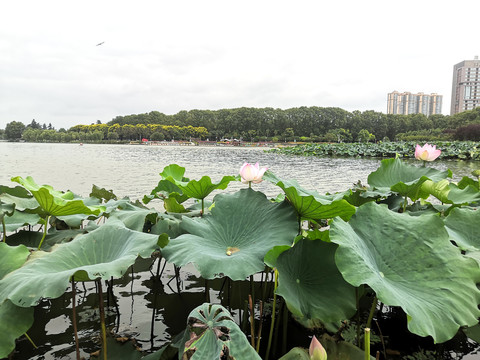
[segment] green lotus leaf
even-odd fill
[[[0,195],[0,199],[3,203],[10,204],[15,204],[16,211],[17,210],[23,211],[26,210],[33,210],[39,208],[40,206],[38,202],[30,193],[28,197],[20,197],[7,193],[5,193]],[[27,190],[23,188],[22,189],[26,191]],[[17,188],[21,188],[22,187],[15,187]]]
[[[452,203],[452,201],[448,199],[448,195],[450,191],[450,182],[445,179],[438,182],[435,182],[431,180],[426,180],[421,186],[421,190],[429,194],[434,196],[443,203]]]
[[[179,353],[179,358],[187,354],[194,353],[188,359],[194,360],[215,359],[219,359],[222,350],[227,353],[234,359],[262,360],[250,343],[238,325],[234,321],[232,316],[222,305],[204,303],[193,310],[188,317],[188,324],[181,345]]]
[[[373,187],[380,190],[389,189],[403,196],[407,196],[414,201],[420,198],[427,198],[429,194],[421,191],[421,187],[424,182],[429,179],[436,182],[452,176],[451,170],[440,171],[433,168],[409,165],[397,158],[387,159],[381,161],[381,166],[375,171],[368,176],[368,184]]]
[[[264,175],[264,179],[278,186],[284,191],[286,196],[301,218],[314,220],[329,219],[338,216],[347,221],[355,212],[355,207],[340,197],[338,198],[323,196],[314,191],[310,191],[302,188],[295,180],[282,180],[270,171],[267,171]]]
[[[224,176],[219,183],[213,184],[209,176],[204,176],[199,180],[190,180],[184,177],[185,170],[186,169],[175,164],[172,164],[164,168],[163,172],[159,174],[163,177],[162,178],[173,183],[175,185],[182,191],[182,193],[190,198],[203,199],[216,189],[225,189],[231,181],[235,181],[237,179],[233,176]],[[161,188],[157,187],[154,191],[158,192]],[[179,203],[184,202],[177,199]]]
[[[210,215],[206,215],[201,218],[193,218],[183,217],[182,228],[186,233],[172,240],[162,251],[163,256],[169,261],[181,266],[191,262],[196,264],[203,278],[211,279],[217,277],[227,276],[234,280],[243,280],[248,276],[264,269],[264,256],[272,247],[280,245],[291,245],[296,234],[298,225],[293,208],[286,203],[271,203],[263,193],[248,189],[243,189],[233,194],[218,194],[214,199],[215,205],[212,209]]]
[[[0,336],[0,358],[6,358],[15,347],[15,339],[22,335],[30,328],[33,323],[33,308],[20,308],[8,301],[0,302],[0,332],[3,336]],[[30,254],[29,250],[24,245],[16,246],[10,246],[2,242],[0,244],[0,279],[23,265]]]
[[[477,186],[471,185],[467,185],[462,188],[454,184],[450,184],[451,190],[448,195],[448,199],[455,204],[465,204],[479,202],[480,200],[480,192]]]
[[[331,241],[339,245],[335,258],[338,267],[346,281],[355,286],[367,284],[374,290],[380,301],[391,306],[399,306],[409,315],[408,327],[410,331],[421,336],[432,336],[436,342],[443,342],[453,337],[461,326],[470,326],[477,323],[480,312],[476,306],[480,301],[480,292],[476,285],[480,280],[480,270],[475,261],[461,255],[459,249],[450,243],[448,234],[441,219],[437,216],[432,215],[412,216],[389,211],[387,206],[368,203],[360,207],[348,223],[337,218],[331,223],[330,234]]]
[[[476,251],[480,251],[480,239],[479,235],[480,231],[480,209],[462,208],[454,208],[444,220],[445,226],[451,239],[463,250]]]
[[[176,184],[176,180],[172,177],[167,177],[171,180],[163,180],[165,179],[160,180],[156,187],[152,190],[150,195],[144,197],[143,202],[146,204],[155,198],[158,198],[163,200],[171,198],[175,198],[178,203],[182,203],[188,199],[189,199],[189,196],[182,193],[182,191]]]
[[[93,184],[91,193],[88,195],[91,197],[98,198],[96,199],[104,200],[108,202],[110,200],[116,200],[117,196],[113,193],[113,190],[106,190],[105,188],[101,188]]]
[[[124,223],[126,227],[132,230],[138,231],[142,232],[147,218],[153,223],[155,223],[157,215],[157,210],[153,209],[148,209],[144,207],[140,207],[130,203],[127,203],[122,209],[121,211],[116,211],[111,214],[110,218],[115,218],[120,220]]]
[[[159,236],[145,233],[136,232],[126,228],[124,224],[117,220],[111,220],[94,231],[78,236],[68,243],[59,245],[49,253],[38,252],[42,255],[28,261],[20,268],[10,273],[0,281],[0,303],[9,298],[16,305],[24,307],[34,306],[43,298],[55,298],[61,296],[68,287],[72,274],[77,281],[85,281],[99,278],[106,279],[121,277],[134,262],[138,256],[145,258],[149,257],[158,247]]]
[[[44,240],[42,247],[43,251],[49,251],[54,245],[71,241],[75,236],[85,233],[87,229],[77,229],[57,230],[53,228],[50,228]],[[11,235],[7,239],[7,244],[12,245],[12,246],[21,244],[31,248],[37,249],[43,236],[43,232],[21,230]]]
[[[288,309],[306,326],[319,320],[324,324],[348,319],[356,313],[355,288],[344,280],[335,263],[335,252],[337,248],[336,244],[324,242],[320,240],[313,240],[303,239],[288,250],[280,254],[276,262],[276,267],[278,271],[278,285],[277,294],[285,299]]]
[[[15,211],[12,216],[4,216],[4,220],[6,227],[6,231],[11,232],[15,231],[20,228],[29,225],[33,226],[39,223],[41,219],[39,215],[35,213],[29,213],[21,211]]]
[[[480,324],[478,324],[472,327],[462,329],[463,332],[471,339],[472,339],[478,343],[480,343]]]
[[[478,178],[475,180],[467,176],[464,176],[457,184],[460,189],[463,189],[470,185],[480,191]]]
[[[192,198],[199,199],[203,199],[207,196],[213,191],[217,189],[221,189],[222,190],[226,188],[230,182],[235,180],[235,176],[225,176],[221,179],[219,183],[212,183],[211,179],[207,176],[203,176],[200,180],[191,180],[187,183],[182,183],[176,182],[177,185],[183,192],[185,194]]]
[[[164,207],[167,212],[172,213],[184,213],[188,212],[182,204],[178,202],[177,198],[175,197],[169,197],[164,199]]]
[[[10,353],[14,350],[16,344],[15,340],[22,335],[27,332],[34,322],[34,307],[24,308],[16,306],[10,301],[8,300],[0,304],[0,332],[3,336],[0,336],[0,358],[7,358]]]
[[[185,168],[180,166],[176,164],[171,164],[167,166],[166,166],[160,174],[163,179],[166,179],[170,177],[175,181],[171,181],[174,183],[177,181],[184,182],[188,182],[189,180],[190,179],[184,177],[185,169]]]
[[[157,223],[153,225],[151,229],[151,233],[159,235],[166,233],[171,238],[175,238],[181,235],[183,232],[181,229],[181,218],[168,214],[160,214],[157,220]]]
[[[27,247],[22,245],[16,246],[10,246],[3,242],[0,242],[0,280],[9,273],[17,269],[23,265],[27,259],[30,253]]]
[[[82,200],[78,199],[74,199],[74,194],[70,192],[63,193],[55,190],[50,186],[46,185],[39,185],[35,183],[32,177],[23,178],[18,176],[13,178],[11,180],[19,183],[31,192],[40,205],[49,215],[60,216],[78,214],[88,214],[99,215],[106,208],[99,206],[86,206]]]
[[[279,360],[311,360],[310,356],[307,349],[296,347],[291,349],[288,353],[282,356]]]
[[[328,360],[365,360],[365,351],[348,342],[344,341],[339,341],[331,337],[326,334],[324,334],[319,340],[327,352]],[[311,360],[307,349],[299,348],[297,347],[292,349],[286,354],[278,360]],[[375,359],[372,355],[370,359]]]
[[[13,215],[13,214],[15,210],[15,204],[6,204],[1,201],[0,202],[0,221],[3,221],[3,219],[6,215],[9,216]]]

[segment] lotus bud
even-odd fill
[[[313,336],[310,345],[309,350],[310,360],[327,360],[327,354],[325,349],[318,340],[315,336]]]
[[[422,147],[417,144],[415,150],[415,158],[418,160],[428,161],[432,161],[436,159],[441,153],[441,149],[436,149],[436,147],[434,144],[433,146],[427,143]]]
[[[259,168],[259,166],[258,162],[254,165],[248,163],[244,163],[239,172],[240,174],[242,183],[259,183],[262,181],[262,177],[265,172],[268,169],[265,167]]]

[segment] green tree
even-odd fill
[[[375,139],[375,135],[371,134],[368,130],[364,129],[360,130],[357,136],[357,141],[360,142],[366,143],[371,141]]]
[[[7,140],[9,140],[13,141],[21,139],[24,129],[25,131],[25,126],[22,122],[12,121],[6,125],[5,132],[5,136]]]

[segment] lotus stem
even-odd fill
[[[39,349],[38,348],[36,345],[26,332],[24,334],[29,341],[35,349]]]
[[[369,360],[370,358],[370,328],[366,327],[368,328],[365,328],[364,337],[365,356],[365,360]]]
[[[201,201],[201,216],[203,216],[204,212],[204,198],[202,198]]]
[[[273,301],[272,312],[271,323],[268,341],[265,360],[268,360],[269,358],[270,351],[273,334],[275,320],[276,310],[276,294],[278,283],[278,272],[276,268],[274,271],[275,274],[274,287]]]
[[[259,353],[259,351],[261,339],[262,326],[263,322],[262,320],[263,314],[263,303],[261,299],[260,301],[260,322],[258,332],[256,348],[256,352]]]
[[[367,318],[366,328],[370,328],[371,326],[371,324],[377,304],[378,300],[376,295],[373,300],[369,315],[368,320]]]
[[[102,339],[103,347],[103,355],[104,360],[107,360],[107,350],[106,333],[105,316],[103,300],[103,291],[101,282],[101,278],[97,280],[99,292],[99,307],[101,326]]]
[[[3,234],[3,242],[6,242],[6,238],[7,236],[6,231],[6,227],[4,218],[2,218],[2,222]]]
[[[72,318],[74,333],[75,342],[76,350],[76,360],[80,360],[79,342],[78,335],[77,325],[76,316],[76,289],[74,280],[74,276],[72,275],[71,279],[72,291]]]
[[[251,344],[254,349],[255,347],[255,325],[254,321],[255,321],[254,315],[254,311],[252,297],[249,293],[249,302],[250,318],[250,322],[251,340]]]
[[[44,229],[42,238],[38,247],[37,250],[40,250],[41,246],[42,245],[47,233],[47,226],[49,222],[51,216],[49,216],[51,215],[47,216],[44,226]]]
[[[287,352],[287,348],[288,328],[288,309],[284,301],[282,306],[283,310],[283,324],[282,331],[283,329],[282,348],[282,353],[286,353]]]
[[[356,333],[357,345],[360,346],[361,325],[360,308],[360,299],[359,292],[358,288],[355,288],[356,306],[357,311],[356,318],[357,319],[356,324]]]

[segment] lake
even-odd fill
[[[174,163],[186,168],[185,177],[192,179],[198,179],[205,175],[210,176],[214,182],[226,175],[236,175],[244,162],[259,162],[260,166],[265,166],[282,179],[296,179],[304,188],[322,193],[346,190],[359,180],[365,183],[370,172],[378,168],[381,159],[295,157],[270,153],[266,153],[264,148],[223,147],[119,145],[78,144],[17,143],[0,142],[0,185],[14,186],[10,179],[15,176],[32,176],[37,183],[51,185],[57,190],[70,190],[81,196],[88,196],[93,184],[111,190],[119,197],[127,196],[133,199],[140,199],[154,188],[160,179],[159,174],[165,166]],[[459,161],[437,161],[428,165],[443,170],[450,167],[457,177],[470,174],[476,167],[476,163]],[[270,184],[262,183],[254,187],[270,196],[274,196],[279,193],[279,189]],[[239,183],[228,185],[231,192],[243,186]]]

